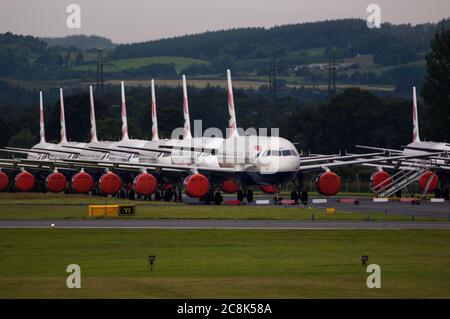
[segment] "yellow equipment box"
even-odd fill
[[[326,211],[327,214],[331,214],[335,213],[336,209],[334,208],[327,208]]]
[[[89,205],[89,217],[118,217],[119,215],[119,205]]]

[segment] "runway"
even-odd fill
[[[426,229],[441,230],[450,230],[450,222],[428,222],[406,221],[324,221],[264,220],[117,220],[105,219],[103,220],[19,220],[15,221],[11,220],[4,220],[0,221],[0,228],[50,228],[53,223],[55,228],[108,229],[255,229],[278,230],[325,229],[366,229],[375,230],[379,229],[388,230]]]

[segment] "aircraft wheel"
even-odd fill
[[[176,202],[178,201],[178,192],[174,191],[173,194],[173,201]]]
[[[244,197],[244,195],[242,190],[239,190],[237,193],[237,200],[241,202],[243,201]]]
[[[297,191],[292,191],[291,194],[291,200],[294,200],[297,205],[298,203],[299,195]]]
[[[213,199],[213,197],[211,193],[207,193],[204,198],[204,201],[206,205],[210,205]]]
[[[171,201],[173,194],[172,190],[170,188],[168,191],[167,189],[164,193],[164,201],[167,201],[165,202]]]
[[[253,192],[252,190],[248,190],[246,196],[248,204],[249,203],[253,202],[254,196],[253,197]]]
[[[223,199],[223,198],[220,192],[216,192],[214,195],[214,202],[216,205],[220,205],[222,203]]]
[[[161,194],[159,191],[155,193],[155,197],[154,200],[156,201],[160,201],[161,199]]]
[[[303,205],[307,205],[308,203],[308,192],[306,191],[302,191],[301,194],[301,201]]]

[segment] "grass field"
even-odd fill
[[[143,219],[230,219],[289,220],[338,220],[389,220],[394,221],[411,220],[411,216],[388,214],[381,212],[368,213],[348,212],[339,209],[333,214],[327,214],[324,207],[319,208],[298,206],[293,207],[275,206],[266,207],[262,206],[191,205],[186,203],[133,201],[102,197],[56,194],[16,193],[0,194],[0,220],[47,219],[75,219],[88,218],[88,204],[106,204],[125,203],[137,204],[136,215],[132,218]],[[446,221],[446,217],[415,217],[415,221]],[[328,206],[333,207],[332,202]]]
[[[450,298],[450,237],[447,231],[380,231],[310,230],[306,231],[238,230],[124,230],[0,229],[0,298],[225,298],[375,298]],[[360,265],[360,257],[363,253],[369,255],[369,262],[381,265],[381,289],[367,289],[366,284],[367,275],[365,267]],[[81,289],[66,289],[66,267],[70,264],[78,264],[81,268]],[[147,262],[147,255],[156,255],[156,270],[150,273]]]
[[[200,64],[206,64],[209,62],[202,60],[196,59],[183,57],[161,56],[156,56],[154,57],[132,58],[126,59],[122,59],[105,62],[104,68],[104,72],[118,72],[123,71],[128,69],[139,68],[147,65],[154,64],[165,64],[174,63],[177,73],[189,66],[195,63]],[[96,64],[86,65],[78,66],[73,68],[74,70],[85,71],[96,71]]]

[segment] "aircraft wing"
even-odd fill
[[[358,158],[362,158],[379,156],[383,156],[387,155],[383,152],[379,152],[377,153],[358,154],[338,155],[333,155],[329,156],[325,155],[309,157],[303,157],[305,158],[300,157],[300,163],[301,165],[310,163],[327,162],[332,162],[336,160],[348,160]]]
[[[386,148],[373,147],[371,146],[355,145],[356,148],[371,150],[387,152],[402,154],[403,152],[402,150]]]
[[[330,163],[317,163],[308,165],[304,165],[300,167],[300,171],[305,171],[319,169],[324,169],[328,168],[345,166],[354,165],[358,165],[380,163],[385,163],[389,164],[394,165],[394,163],[400,166],[402,162],[409,159],[426,158],[433,156],[439,155],[439,153],[426,153],[428,154],[414,155],[410,155],[390,156],[386,157],[364,158],[359,158],[352,160],[336,160]]]
[[[201,167],[194,165],[184,165],[170,164],[148,163],[144,162],[138,163],[123,162],[113,161],[89,160],[75,159],[64,159],[61,161],[69,165],[76,166],[84,167],[85,164],[98,165],[102,167],[121,168],[123,167],[139,169],[144,169],[142,168],[153,170],[160,169],[165,170],[169,170],[186,171],[186,172],[198,170],[199,171],[223,173],[236,173],[236,169],[232,168],[218,167],[220,168],[212,167]]]
[[[3,149],[0,149],[1,152],[11,153],[24,154],[28,154],[32,153],[37,154],[44,154],[49,155],[50,153],[51,152],[47,150],[43,151],[36,149],[35,151],[34,149],[20,148],[7,147]]]

